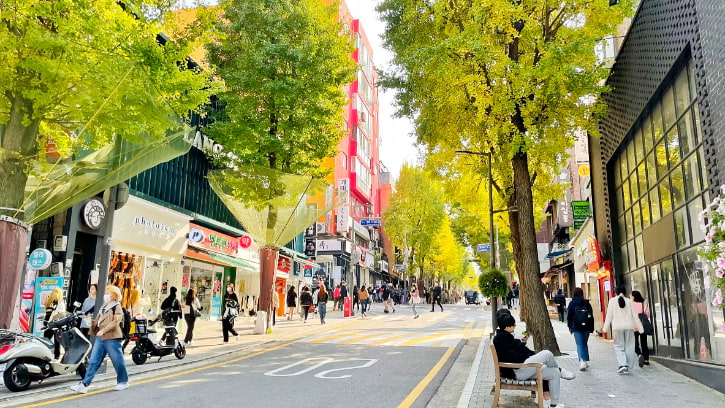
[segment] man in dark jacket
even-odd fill
[[[593,309],[589,301],[583,297],[583,290],[580,288],[575,288],[573,292],[573,297],[568,307],[567,314],[567,322],[570,331],[575,338],[580,364],[580,371],[585,371],[589,366],[589,359],[588,340],[589,336],[594,330],[594,326]]]
[[[557,309],[560,323],[565,321],[566,302],[566,298],[562,290],[560,289],[559,289],[557,294],[554,299],[554,300],[557,305]]]
[[[553,355],[550,351],[544,350],[536,354],[525,346],[529,336],[525,336],[520,340],[514,338],[513,334],[516,324],[515,319],[509,314],[502,314],[497,317],[498,329],[493,341],[499,361],[509,363],[537,363],[542,364],[542,379],[548,381],[549,389],[551,396],[551,402],[549,406],[553,408],[558,406],[560,394],[560,378],[569,380],[574,379],[575,375],[567,370],[558,367]],[[511,378],[519,380],[528,380],[536,378],[536,370],[533,366],[515,369],[507,368],[501,368],[500,373],[502,377]]]
[[[437,281],[433,290],[432,308],[431,312],[434,312],[436,301],[442,313],[443,309],[443,308],[441,304],[442,290],[439,283]]]

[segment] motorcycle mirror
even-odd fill
[[[79,301],[75,301],[73,304],[74,307],[80,307],[82,305]]]

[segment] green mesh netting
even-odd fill
[[[191,146],[184,137],[188,132],[192,132],[192,128],[186,128],[161,139],[136,142],[120,139],[111,145],[105,146],[77,160],[59,163],[51,168],[36,166],[26,185],[26,198],[24,208],[26,222],[34,223],[55,214],[122,182],[160,163],[168,161],[188,152]]]
[[[307,203],[308,198],[324,190],[329,183],[324,180],[306,176],[286,173],[258,166],[249,165],[233,170],[216,170],[209,172],[208,177],[211,187],[246,230],[262,247],[280,247],[287,243],[321,217],[330,211],[332,207],[321,208],[316,204]]]

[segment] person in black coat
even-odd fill
[[[504,313],[497,317],[498,329],[493,341],[499,361],[507,363],[537,363],[542,364],[542,380],[547,380],[551,397],[550,407],[557,407],[560,395],[560,378],[570,380],[576,377],[572,372],[559,367],[551,351],[546,350],[536,353],[526,347],[528,336],[518,339],[513,336],[516,324],[514,317]],[[514,369],[501,367],[500,372],[501,376],[518,380],[528,380],[536,378],[536,367],[527,367]]]
[[[239,340],[239,334],[234,329],[234,321],[239,313],[239,302],[237,294],[234,292],[234,288],[232,284],[227,284],[226,293],[224,296],[224,312],[222,316],[222,320],[223,342],[226,343],[229,341],[229,334],[235,335],[236,340]]]
[[[566,301],[566,297],[561,289],[559,289],[557,294],[554,299],[554,300],[557,305],[557,309],[560,323],[565,321]]]
[[[567,321],[570,332],[574,335],[577,346],[577,350],[580,363],[580,371],[585,371],[589,366],[589,361],[588,340],[589,336],[594,330],[593,308],[588,300],[583,298],[583,290],[580,288],[574,288],[573,297],[568,307],[567,314]]]

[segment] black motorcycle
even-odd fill
[[[183,359],[187,353],[184,344],[178,339],[178,332],[176,329],[176,324],[178,312],[172,311],[165,311],[161,315],[154,319],[149,321],[146,319],[134,319],[135,327],[134,332],[130,334],[129,341],[135,341],[135,346],[132,350],[131,354],[133,362],[137,365],[141,365],[145,363],[150,356],[158,356],[160,361],[162,357],[169,355],[173,353],[177,359]],[[164,325],[164,333],[161,339],[157,344],[155,341],[156,331],[148,328],[159,322],[162,321]]]

